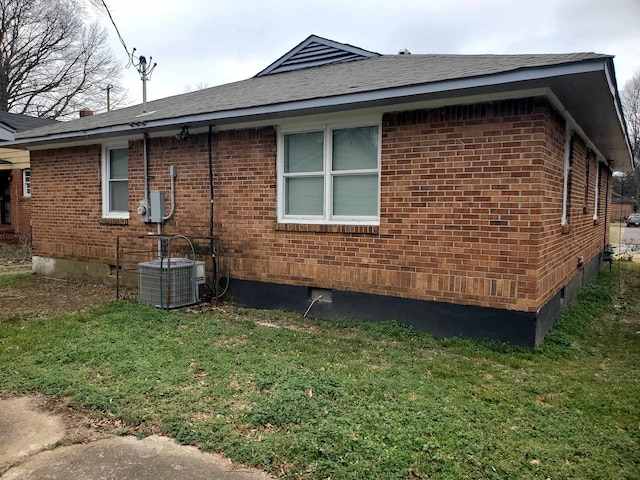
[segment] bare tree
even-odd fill
[[[184,85],[183,89],[183,93],[188,93],[209,88],[210,86],[208,82],[198,82],[193,85],[189,84]]]
[[[631,80],[627,81],[621,93],[621,98],[630,144],[632,156],[632,161],[634,166],[633,177],[635,181],[635,192],[636,205],[640,200],[640,70],[637,70]]]
[[[97,23],[85,25],[82,20],[85,15],[83,0],[0,0],[0,110],[46,118],[62,119],[75,117],[80,109],[87,107],[97,111],[106,110],[106,88],[110,85],[111,103],[115,105],[122,101],[124,93],[119,81],[122,70],[108,46],[106,30]],[[101,7],[101,2],[94,0],[85,0],[87,4],[97,9]]]
[[[637,166],[640,161],[640,70],[637,70],[632,79],[626,82],[621,94],[621,98],[631,146],[634,161]]]

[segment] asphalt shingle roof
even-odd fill
[[[133,122],[177,119],[187,116],[282,104],[298,101],[317,99],[461,79],[467,79],[517,71],[611,58],[607,55],[592,53],[568,54],[506,55],[431,55],[409,54],[388,55],[263,76],[153,101],[147,103],[147,114],[141,117],[142,109],[140,105],[65,122],[61,122],[16,135],[16,139],[33,138],[128,124]]]
[[[17,132],[20,132],[56,123],[60,123],[54,120],[16,114],[0,111],[0,122],[8,126]]]

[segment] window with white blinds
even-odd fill
[[[320,128],[304,131],[282,131],[279,138],[279,168],[278,217],[280,221],[319,223],[377,224],[379,220],[380,158],[379,125],[368,125],[343,128],[327,125]]]

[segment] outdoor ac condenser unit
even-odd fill
[[[153,305],[162,308],[178,308],[199,303],[198,292],[198,285],[203,279],[197,278],[196,274],[204,271],[204,262],[198,262],[185,258],[164,259],[138,263],[139,285],[139,303]]]

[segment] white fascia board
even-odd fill
[[[615,107],[618,120],[623,129],[625,141],[629,156],[631,159],[632,168],[635,168],[633,164],[633,158],[631,146],[629,139],[626,122],[620,98],[616,87],[616,83],[613,78],[613,74],[609,67],[613,63],[610,62],[605,65],[604,71],[606,79],[613,101]]]

